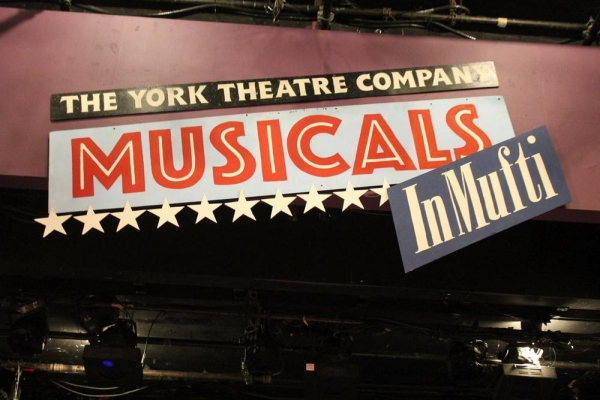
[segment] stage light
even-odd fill
[[[87,380],[91,385],[101,387],[117,387],[128,389],[140,387],[143,379],[143,372],[141,362],[141,352],[137,345],[137,335],[134,321],[120,319],[116,323],[99,334],[97,340],[84,348],[83,358]]]
[[[549,398],[551,397],[557,377],[556,372],[554,367],[550,366],[541,365],[542,349],[525,346],[517,347],[519,346],[509,345],[500,357],[502,361],[501,370],[501,377],[496,388],[494,396],[494,400],[531,400]]]
[[[505,350],[501,356],[502,364],[515,364],[520,365],[524,367],[529,366],[540,366],[540,360],[543,354],[543,349],[526,346],[521,347],[509,345]]]

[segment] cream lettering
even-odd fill
[[[465,234],[482,229],[490,225],[490,221],[497,221],[510,215],[526,209],[531,205],[558,195],[551,180],[541,152],[525,156],[526,151],[520,142],[512,147],[502,145],[496,154],[497,169],[480,176],[476,176],[471,161],[441,173],[447,186],[439,194],[428,198],[422,198],[418,192],[418,183],[402,189],[407,202],[416,242],[416,254],[447,242]],[[536,138],[532,135],[527,138],[527,144],[535,144]],[[526,204],[521,196],[521,190],[527,194]],[[513,205],[512,213],[508,208],[509,201]],[[511,163],[508,158],[512,155],[516,160]],[[504,193],[503,186],[508,187],[508,194]],[[447,209],[451,209],[453,212],[450,217]]]

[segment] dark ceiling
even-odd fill
[[[189,209],[178,215],[180,228],[166,226],[156,230],[156,217],[147,213],[139,219],[140,231],[126,230],[116,234],[117,218],[106,218],[105,234],[93,231],[84,236],[53,234],[42,240],[43,227],[32,220],[47,213],[47,191],[0,189],[0,400],[113,398],[123,396],[131,399],[595,399],[600,392],[600,225],[530,220],[405,275],[390,213],[356,210],[341,212],[339,207],[269,219],[270,208],[261,203],[253,209],[258,221],[243,219],[231,224],[232,210],[221,207],[216,211],[218,224],[202,220],[197,226]],[[2,2],[2,6],[143,15],[195,8],[162,16],[252,24],[272,24],[306,29],[358,30],[385,34],[466,35],[479,39],[565,43],[582,46],[589,19],[600,12],[600,1],[468,1],[455,2],[467,7],[471,17],[505,17],[522,21],[502,30],[485,19],[460,21],[467,8],[458,8],[454,19],[447,8],[434,12],[439,18],[422,17],[413,12],[448,5],[447,1],[334,1],[331,23],[319,21],[313,1],[286,1],[274,22],[273,9],[282,3],[267,1],[124,1]],[[144,354],[144,381],[113,379],[119,388],[103,391],[83,374],[83,352],[86,345],[96,343],[98,348],[112,339],[101,336],[102,327],[113,326],[113,341],[125,340],[127,331]],[[540,374],[554,369],[557,378],[515,376],[501,369],[507,348],[531,346],[542,350]],[[10,397],[16,370],[21,370],[21,393]],[[73,218],[65,224],[68,231],[81,228]]]
[[[600,11],[600,3],[594,0],[504,0],[500,1],[478,0],[459,0],[455,1],[437,0],[275,0],[252,1],[242,0],[132,0],[128,1],[110,0],[76,0],[22,1],[0,0],[1,5],[28,8],[145,16],[160,18],[174,18],[212,21],[325,29],[412,35],[440,35],[469,37],[474,39],[544,41],[559,43],[580,43],[587,38],[584,34]],[[498,18],[508,18],[508,25],[504,28],[498,27]],[[449,4],[456,4],[454,9]]]

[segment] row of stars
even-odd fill
[[[128,201],[122,212],[102,213],[97,213],[89,206],[86,214],[73,217],[84,224],[82,234],[86,233],[93,229],[104,232],[101,221],[109,214],[119,219],[117,232],[127,226],[131,226],[139,231],[137,219],[140,215],[147,211],[159,217],[157,229],[166,223],[179,226],[176,216],[184,207],[180,206],[171,206],[165,198],[161,208],[151,209],[133,210]],[[260,201],[246,199],[243,191],[241,191],[238,200],[224,203],[209,203],[205,194],[200,203],[187,205],[191,209],[197,213],[196,224],[205,218],[217,223],[214,211],[223,204],[234,210],[233,223],[243,215],[255,221],[256,219],[251,209]],[[304,213],[314,208],[326,211],[323,202],[332,194],[319,194],[313,183],[310,190],[307,194],[299,194],[295,196],[283,196],[278,187],[275,197],[259,200],[267,203],[272,207],[271,218],[275,217],[279,212],[292,216],[289,206],[298,196],[305,201]],[[387,190],[390,186],[385,178],[382,187],[356,190],[349,181],[344,191],[332,192],[343,200],[342,211],[346,210],[352,204],[364,209],[360,197],[370,190],[380,196],[380,206],[388,201]],[[43,238],[55,231],[66,235],[63,224],[74,215],[57,215],[52,207],[48,217],[35,219],[35,221],[45,226]]]

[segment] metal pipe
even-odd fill
[[[467,24],[494,25],[502,28],[511,27],[568,30],[576,30],[582,32],[588,28],[587,23],[572,23],[552,21],[529,20],[463,15],[456,15],[456,22]],[[426,20],[451,23],[453,18],[450,14],[426,14],[408,11],[395,11],[387,8],[377,9],[363,9],[344,7],[333,7],[328,11],[338,16],[379,18],[384,19],[392,17],[397,20]],[[257,9],[264,9],[270,3],[241,0],[178,0],[174,1],[156,0],[144,0],[149,3],[197,5],[206,4]],[[319,11],[320,7],[312,5],[295,6],[294,10],[301,14],[315,16]],[[325,6],[332,0],[326,0],[322,10],[325,16]]]
[[[305,323],[327,323],[347,325],[359,325],[364,324],[364,320],[354,319],[328,318],[311,316],[293,315],[279,314],[274,313],[262,315],[260,316],[266,318],[273,320],[278,320],[293,321]],[[247,313],[240,311],[221,311],[205,310],[197,308],[168,307],[154,306],[136,306],[128,309],[132,310],[159,311],[177,313],[184,313],[208,315],[212,315],[226,317],[245,317]]]
[[[248,378],[245,373],[215,373],[156,370],[147,369],[143,371],[143,379],[152,380],[180,380],[213,381],[246,382]],[[0,363],[0,367],[12,370],[16,370],[20,367],[24,371],[30,370],[39,371],[50,373],[74,375],[85,375],[85,365],[75,365],[52,363],[19,362],[13,361],[4,361]],[[271,383],[271,376],[267,375],[260,375],[258,376],[252,376],[252,381],[262,383]]]
[[[585,29],[587,25],[580,23],[569,23],[550,21],[544,21],[498,18],[463,15],[458,15],[455,20],[460,23],[469,24],[494,25],[501,27],[519,27],[568,30],[577,30],[581,31]],[[332,11],[338,16],[384,18],[392,17],[397,20],[428,20],[440,22],[452,22],[452,18],[450,15],[438,14],[424,14],[416,12],[370,9],[356,9],[336,8]]]
[[[191,339],[165,338],[149,337],[140,335],[137,338],[137,344],[161,345],[168,346],[191,347],[205,347],[225,349],[226,348],[238,348],[243,347],[237,342],[214,341]],[[60,332],[52,331],[48,333],[47,337],[53,339],[88,341],[95,339],[95,335],[70,332]],[[8,336],[8,330],[4,332],[0,331],[0,336]]]
[[[85,374],[85,369],[84,365],[75,365],[52,363],[19,362],[15,361],[0,361],[0,367],[13,370],[16,369],[20,366],[21,369],[26,371],[29,370],[41,371],[51,373],[75,375],[81,375]]]

